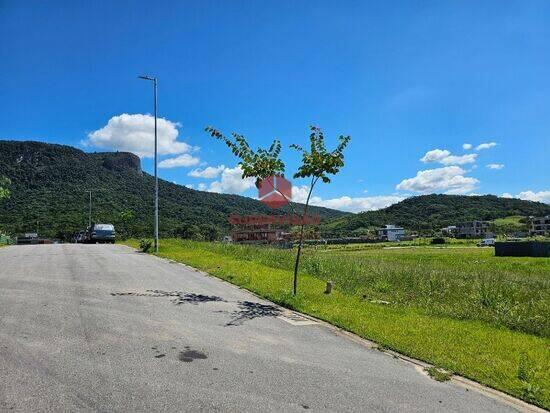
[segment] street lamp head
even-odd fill
[[[138,75],[138,78],[146,80],[154,81],[157,79],[153,77],[140,75],[139,77]]]

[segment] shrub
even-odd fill
[[[147,253],[150,249],[152,245],[152,241],[148,239],[141,239],[139,245],[141,251],[145,253]]]

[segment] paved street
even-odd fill
[[[425,412],[429,411],[494,412],[513,411],[506,406],[473,390],[434,381],[409,364],[349,339],[324,326],[281,314],[279,309],[245,291],[181,265],[138,253],[126,247],[106,245],[43,245],[0,248],[0,411],[191,411],[322,411]]]

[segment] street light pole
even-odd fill
[[[158,166],[158,148],[157,125],[157,78],[148,76],[138,76],[140,79],[152,81],[154,86],[154,171],[155,179],[154,202],[154,250],[158,253],[159,244],[158,231]]]
[[[89,192],[89,223],[88,227],[91,227],[91,223],[92,209],[92,191],[90,190],[86,192]]]

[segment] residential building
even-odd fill
[[[543,217],[535,217],[531,218],[531,222],[530,235],[533,236],[550,236],[550,216]]]
[[[398,241],[402,239],[405,235],[405,231],[403,228],[392,225],[385,225],[384,227],[377,229],[377,234],[379,239],[386,241]]]
[[[465,222],[458,225],[457,234],[457,238],[490,238],[494,237],[494,233],[490,231],[491,222],[487,221],[483,221],[477,220],[475,221]]]

